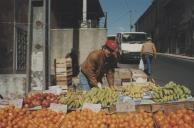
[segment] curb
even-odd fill
[[[177,58],[190,60],[194,61],[194,57],[185,56],[173,54],[163,53],[157,53],[157,55],[161,55],[173,57]]]

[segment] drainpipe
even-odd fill
[[[87,28],[87,0],[83,0],[83,4],[82,15],[82,20],[81,27],[83,28]]]

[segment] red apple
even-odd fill
[[[50,102],[46,100],[43,100],[41,105],[43,106],[41,107],[49,107],[50,106]]]

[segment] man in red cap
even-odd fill
[[[79,77],[80,77],[80,85],[82,89],[87,91],[88,90],[93,87],[101,87],[102,82],[102,78],[106,75],[107,80],[110,87],[113,86],[114,86],[114,68],[112,64],[115,58],[116,60],[115,56],[114,56],[117,49],[117,43],[111,40],[107,40],[105,44],[106,45],[103,45],[102,49],[93,51],[91,52],[81,66],[81,69]]]

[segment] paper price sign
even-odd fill
[[[12,100],[11,103],[13,105],[17,108],[22,108],[23,104],[23,99],[15,99],[17,100]]]
[[[116,104],[116,111],[119,112],[130,112],[135,111],[135,105],[133,104],[128,103],[130,102],[124,102]]]
[[[42,109],[42,106],[36,106],[32,108],[28,108],[29,111],[34,111]]]
[[[67,105],[60,104],[52,103],[50,105],[50,109],[56,112],[62,112],[67,113]]]
[[[89,109],[93,111],[94,112],[99,112],[101,109],[101,104],[94,104],[88,103],[84,103],[82,109]]]

